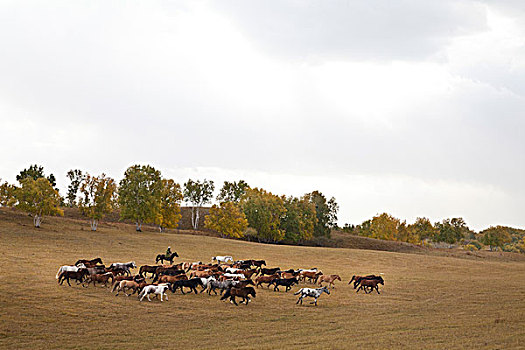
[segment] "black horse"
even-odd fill
[[[288,292],[294,284],[298,284],[299,283],[296,277],[292,277],[294,278],[284,279],[277,278],[275,279],[269,284],[275,284],[274,291],[279,291],[279,286],[285,286],[286,288],[285,292]]]
[[[168,261],[172,264],[175,257],[179,257],[177,253],[175,252],[174,252],[169,256],[164,255],[166,254],[161,254],[157,255],[156,259],[156,263],[158,263],[160,260],[162,264],[164,264],[164,260]]]
[[[197,293],[196,287],[200,285],[201,286],[203,286],[203,282],[202,282],[201,278],[193,278],[189,280],[183,280],[175,281],[171,284],[170,288],[173,294],[176,290],[180,288],[182,294],[186,294],[183,289],[183,287],[186,287],[191,289],[189,293],[191,293],[192,290],[196,295]]]

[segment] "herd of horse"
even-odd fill
[[[305,297],[313,298],[312,304],[317,305],[318,298],[324,293],[331,294],[328,287],[335,288],[335,281],[341,281],[341,277],[336,274],[326,275],[317,268],[303,269],[283,269],[279,267],[267,268],[265,260],[259,260],[251,259],[234,261],[232,256],[218,256],[212,257],[212,263],[194,262],[184,262],[173,264],[173,259],[179,255],[175,252],[168,256],[160,254],[156,257],[156,262],[170,261],[171,265],[141,265],[137,275],[132,275],[131,270],[137,268],[134,261],[123,263],[113,263],[106,267],[103,263],[101,258],[79,260],[73,265],[62,265],[57,272],[56,278],[61,286],[65,280],[70,287],[71,280],[84,287],[99,284],[111,288],[111,292],[116,292],[115,297],[122,293],[130,296],[136,293],[141,302],[145,297],[151,302],[150,295],[160,296],[160,301],[168,300],[167,290],[174,293],[179,289],[183,295],[187,292],[198,294],[206,291],[208,295],[220,293],[222,300],[229,299],[231,303],[238,305],[237,298],[247,305],[256,295],[255,289],[266,285],[268,289],[272,287],[275,292],[280,291],[279,287],[283,288],[286,293],[295,285],[302,283],[310,283],[318,286],[318,288],[303,287],[293,294],[299,296],[296,304],[302,304]],[[367,294],[375,291],[379,294],[379,284],[384,285],[382,276],[372,275],[355,276],[347,283],[352,284],[357,293],[362,290]]]

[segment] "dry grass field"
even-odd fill
[[[113,349],[194,348],[206,349],[347,348],[392,348],[447,349],[460,348],[505,349],[525,347],[525,261],[520,257],[495,256],[458,258],[432,254],[412,254],[370,250],[266,245],[205,236],[151,232],[135,233],[132,226],[124,224],[102,224],[96,233],[90,232],[87,223],[79,220],[59,218],[45,218],[42,229],[33,229],[31,217],[8,210],[0,210],[0,347],[12,349],[31,348]],[[213,255],[232,255],[238,259],[246,258],[265,259],[270,267],[294,268],[318,266],[325,274],[340,274],[343,279],[330,294],[320,297],[318,307],[308,304],[296,306],[294,292],[275,292],[259,288],[252,304],[237,307],[207,294],[191,295],[169,294],[169,301],[138,302],[137,297],[115,296],[103,287],[59,286],[54,278],[59,265],[74,263],[79,258],[101,257],[105,263],[135,260],[137,265],[153,264],[156,254],[164,251],[169,244],[180,256],[177,261],[209,260]],[[352,274],[384,273],[385,282],[380,294],[357,294],[347,284]]]

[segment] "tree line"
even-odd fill
[[[215,186],[213,181],[205,179],[201,181],[189,179],[182,185],[171,179],[163,178],[160,171],[149,165],[135,165],[128,168],[119,183],[104,174],[95,176],[77,169],[70,170],[66,175],[69,180],[66,196],[62,197],[56,187],[56,180],[53,174],[46,176],[42,166],[33,165],[17,174],[18,186],[0,181],[0,205],[12,207],[32,214],[35,228],[40,226],[45,215],[63,215],[62,206],[75,207],[89,220],[91,230],[96,231],[100,220],[118,208],[121,220],[130,220],[135,223],[137,231],[141,231],[143,223],[157,225],[160,232],[177,227],[182,217],[181,206],[184,201],[191,209],[191,223],[194,230],[198,229],[201,218],[201,208],[212,203]],[[320,237],[329,238],[332,230],[337,228],[337,215],[339,208],[334,197],[327,199],[320,191],[313,191],[300,197],[276,195],[261,188],[251,187],[243,180],[233,182],[225,181],[216,198],[217,204],[212,205],[204,219],[204,227],[217,232],[223,237],[246,238],[263,242],[283,242],[295,243],[308,241]],[[379,239],[399,241],[417,244],[461,244],[471,250],[478,250],[487,245],[492,250],[499,248],[505,250],[525,253],[525,230],[502,226],[490,227],[480,232],[475,232],[468,227],[463,218],[446,219],[432,224],[428,218],[417,218],[413,225],[385,213],[381,213],[358,225],[345,224],[341,230],[351,234]]]
[[[0,205],[12,207],[30,213],[33,217],[35,227],[40,227],[44,216],[49,215],[63,216],[63,206],[76,207],[89,221],[91,230],[96,231],[100,220],[118,208],[121,220],[131,220],[135,223],[136,231],[142,231],[142,224],[152,224],[157,226],[161,233],[170,228],[176,228],[181,218],[181,206],[184,201],[191,209],[191,221],[193,229],[197,229],[201,221],[201,208],[212,203],[215,186],[213,181],[205,179],[201,181],[189,179],[182,186],[171,179],[163,178],[160,171],[149,165],[135,165],[128,168],[119,183],[104,174],[95,176],[77,169],[68,170],[67,176],[69,183],[66,195],[62,197],[57,189],[54,174],[46,176],[42,166],[33,165],[17,174],[18,186],[5,182],[0,184]],[[327,199],[320,191],[314,191],[300,197],[275,195],[263,189],[251,187],[243,180],[233,182],[225,181],[216,198],[218,204],[214,204],[204,218],[204,227],[218,232],[225,237],[241,238],[245,237],[262,242],[278,242],[285,241],[293,243],[310,240],[315,237],[329,237],[332,229],[337,227],[337,213],[339,208],[334,197]]]
[[[490,250],[494,250],[498,248],[507,251],[525,253],[525,230],[517,229],[505,226],[492,226],[479,232],[475,232],[469,228],[463,218],[457,218],[445,219],[439,222],[432,223],[428,218],[417,218],[413,224],[409,224],[386,213],[382,213],[373,217],[359,225],[352,225],[346,224],[341,230],[356,235],[378,239],[398,241],[416,244],[423,244],[442,243],[450,245],[459,244],[470,250],[480,250],[484,246],[488,246]]]

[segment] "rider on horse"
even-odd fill
[[[170,257],[172,253],[171,251],[171,247],[169,246],[168,246],[165,256],[168,257]]]

